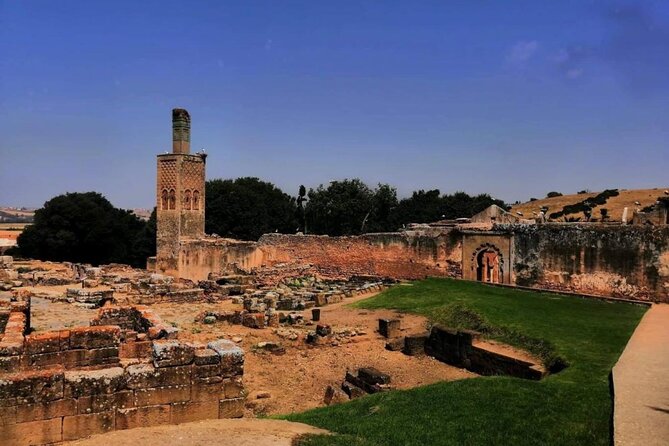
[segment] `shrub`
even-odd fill
[[[574,204],[564,206],[562,210],[549,215],[550,219],[556,219],[566,215],[590,212],[592,207],[605,204],[610,197],[618,196],[619,194],[618,189],[608,189],[593,197],[589,198]]]

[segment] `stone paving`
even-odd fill
[[[638,446],[669,445],[669,304],[654,304],[642,319],[613,370],[614,392],[615,396],[614,407],[614,444],[622,446]]]

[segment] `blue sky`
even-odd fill
[[[192,148],[208,151],[208,178],[260,177],[295,195],[300,184],[310,187],[336,179],[359,177],[370,184],[391,183],[403,197],[418,189],[438,188],[443,192],[488,193],[508,201],[541,197],[551,190],[574,192],[581,189],[667,187],[669,177],[669,2],[537,1],[246,1],[176,2],[0,1],[0,205],[38,206],[59,193],[96,190],[121,207],[152,207],[155,187],[155,155],[171,149],[171,108],[186,107],[192,115]]]

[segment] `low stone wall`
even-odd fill
[[[537,365],[514,358],[473,345],[473,342],[480,334],[469,330],[457,330],[435,324],[431,330],[429,336],[425,341],[425,353],[445,363],[464,368],[481,375],[505,375],[528,379],[538,380],[542,378],[545,373]]]
[[[10,313],[0,345],[0,438],[2,445],[35,445],[56,443],[114,430],[153,425],[188,422],[200,419],[242,417],[245,398],[243,383],[244,352],[230,340],[211,341],[207,346],[182,343],[177,340],[177,330],[164,324],[151,310],[143,307],[103,307],[89,327],[23,335],[27,329],[26,317],[19,304]]]
[[[74,302],[95,308],[103,306],[107,302],[113,302],[113,290],[90,290],[82,288],[68,288],[66,292],[67,299],[72,299]]]
[[[4,375],[0,379],[0,436],[3,445],[15,446],[47,444],[76,439],[113,430],[164,424],[175,424],[210,418],[231,418],[243,416],[244,391],[241,377],[243,373],[243,351],[228,341],[219,341],[209,344],[211,348],[196,350],[181,346],[175,341],[154,341],[153,362],[92,370],[66,370],[58,368]]]
[[[145,305],[149,304],[164,303],[188,303],[201,302],[205,300],[205,295],[204,290],[200,288],[178,289],[171,287],[165,290],[159,290],[153,293],[140,293],[142,294],[132,293],[126,297],[127,302]]]

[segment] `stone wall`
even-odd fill
[[[447,275],[449,261],[458,264],[460,259],[456,248],[457,240],[452,241],[447,234],[433,237],[415,233],[401,232],[403,233],[382,233],[343,237],[283,235],[273,234],[264,235],[259,241],[259,248],[266,253],[266,258],[273,262],[291,262],[313,264],[323,276],[335,277],[361,275],[371,275],[401,279],[417,279],[432,275],[441,276]]]
[[[238,273],[240,270],[247,271],[262,266],[266,261],[264,252],[258,249],[258,243],[254,242],[210,237],[203,239],[183,240],[180,245],[179,260],[179,277],[195,281],[207,280],[210,274],[218,276]]]
[[[358,275],[370,275],[402,279],[417,279],[429,276],[459,276],[461,258],[460,237],[453,237],[447,232],[437,236],[430,236],[415,232],[369,234],[358,236],[341,237],[270,234],[262,236],[258,242],[246,242],[224,239],[183,240],[181,244],[179,271],[180,277],[196,281],[208,279],[210,273],[215,276],[236,273],[240,271],[248,272],[261,267],[269,267],[279,264],[311,265],[314,272],[326,277],[348,277]]]
[[[669,227],[649,227],[629,225],[622,226],[589,224],[546,224],[534,226],[517,226],[506,228],[513,233],[515,254],[514,259],[514,276],[516,284],[544,288],[643,300],[669,301]]]
[[[244,360],[244,352],[231,341],[223,340],[214,341],[205,346],[182,343],[176,339],[176,330],[164,324],[152,311],[142,307],[104,307],[92,322],[94,326],[25,335],[25,315],[18,306],[10,315],[0,345],[0,359],[14,358],[0,363],[4,368],[0,373],[0,438],[3,445],[33,445],[57,443],[113,430],[163,424],[175,424],[203,419],[242,417],[245,397],[242,379]],[[18,320],[12,326],[12,317]]]
[[[532,363],[491,350],[488,345],[477,345],[475,342],[481,334],[470,330],[459,330],[439,325],[431,327],[430,334],[409,336],[405,340],[405,346],[408,339],[415,344],[424,346],[424,353],[450,365],[466,369],[485,376],[504,375],[527,379],[538,380],[542,378],[546,372],[541,364]],[[408,353],[415,354],[423,353],[419,348]]]

